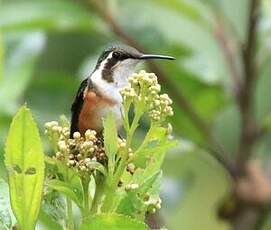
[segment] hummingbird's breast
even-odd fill
[[[88,92],[85,92],[84,100],[81,111],[79,117],[79,130],[82,135],[87,129],[91,129],[95,130],[98,132],[102,131],[103,126],[102,122],[103,120],[109,112],[113,112],[115,116],[117,126],[121,128],[122,122],[122,117],[121,113],[122,107],[121,103],[119,103],[115,101],[110,98],[100,95],[97,95],[94,91],[90,90],[86,91]]]

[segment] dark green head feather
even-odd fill
[[[98,59],[96,67],[96,70],[100,65],[102,61],[104,61],[112,52],[112,58],[115,62],[123,60],[130,58],[136,59],[140,57],[142,54],[134,48],[129,46],[123,45],[112,45],[104,50]]]

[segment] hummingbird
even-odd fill
[[[111,46],[103,51],[99,57],[96,66],[90,75],[85,79],[81,83],[71,107],[72,117],[71,116],[70,138],[73,138],[73,133],[78,131],[82,135],[89,129],[94,130],[98,133],[101,133],[103,126],[103,119],[109,112],[113,112],[117,128],[120,129],[122,125],[122,99],[119,90],[129,85],[128,79],[132,74],[136,66],[141,60],[160,59],[174,60],[176,59],[170,56],[147,54],[143,54],[134,48],[127,46]]]

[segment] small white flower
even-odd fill
[[[74,132],[73,134],[73,138],[76,139],[80,139],[81,135],[79,132]]]

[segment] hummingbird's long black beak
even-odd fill
[[[162,59],[171,60],[175,60],[175,58],[170,56],[160,55],[148,54],[144,54],[142,55],[138,58],[142,60],[153,59]]]

